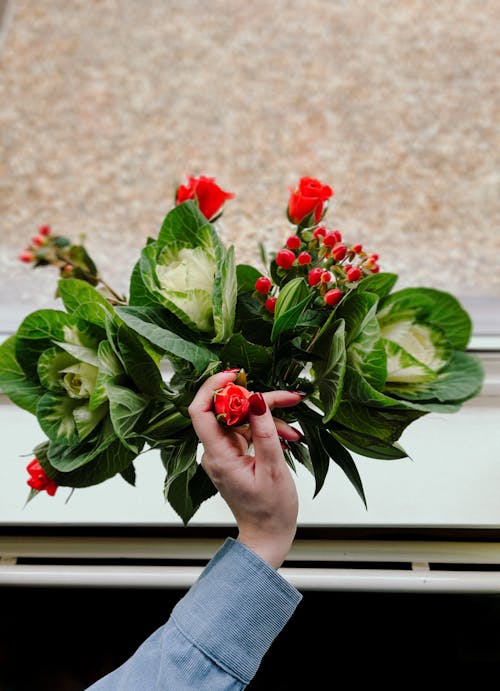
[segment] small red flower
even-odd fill
[[[297,188],[290,188],[291,194],[288,205],[288,214],[292,223],[299,224],[309,215],[313,213],[313,219],[314,223],[318,223],[321,219],[323,214],[325,204],[333,195],[333,191],[328,185],[324,185],[316,179],[308,177],[302,177],[299,181]]]
[[[45,490],[50,496],[54,496],[58,486],[55,482],[48,477],[36,457],[27,466],[27,470],[30,476],[26,483],[33,489],[40,491]]]
[[[318,240],[326,235],[327,231],[325,227],[323,226],[318,226],[313,232],[313,237]]]
[[[25,250],[19,254],[18,257],[19,260],[26,263],[30,263],[34,261],[35,260],[35,256],[33,252],[29,250]]]
[[[339,244],[332,248],[331,253],[332,258],[336,261],[341,261],[346,256],[347,250],[346,246],[343,244]]]
[[[265,308],[272,314],[274,315],[277,298],[275,297],[271,297],[266,300],[265,304]]]
[[[261,294],[266,295],[270,290],[272,285],[271,281],[268,277],[262,276],[256,280],[255,286],[255,290]]]
[[[352,266],[346,269],[346,271],[347,280],[350,282],[358,281],[362,274],[361,270],[357,267]]]
[[[313,268],[313,269],[309,271],[308,278],[308,284],[312,287],[320,283],[322,275],[324,271],[323,269],[319,268]]]
[[[291,268],[295,260],[295,255],[290,249],[284,249],[279,251],[276,257],[276,262],[278,266],[282,268],[287,270]]]
[[[342,291],[337,288],[329,290],[325,295],[324,298],[325,303],[329,306],[333,306],[337,304],[341,299],[343,295]]]
[[[295,250],[300,248],[301,244],[301,240],[297,235],[293,235],[288,238],[286,242],[286,246],[291,250]]]
[[[179,186],[176,193],[176,203],[177,205],[188,200],[195,200],[202,214],[209,220],[213,219],[221,210],[226,200],[233,198],[234,194],[223,191],[215,182],[215,178],[210,178],[203,176],[196,178],[190,175],[188,178],[188,184]]]
[[[245,423],[249,410],[249,404],[248,400],[251,394],[247,389],[243,387],[230,382],[220,389],[214,392],[214,410],[219,420],[230,426],[240,425]]]
[[[311,263],[312,259],[311,255],[308,252],[304,251],[299,254],[297,260],[300,265],[307,265]]]

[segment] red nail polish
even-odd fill
[[[256,392],[251,395],[248,400],[250,411],[255,415],[261,416],[265,413],[267,408],[265,400],[260,392]]]
[[[222,372],[226,373],[236,373],[240,371],[240,368],[233,368],[231,369],[227,369]]]

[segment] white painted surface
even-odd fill
[[[369,505],[366,511],[354,490],[341,471],[333,463],[321,493],[313,500],[314,482],[306,470],[299,468],[297,480],[300,500],[299,525],[346,526],[449,526],[500,527],[500,393],[493,388],[488,396],[482,396],[466,404],[459,413],[452,415],[429,415],[413,423],[400,440],[413,460],[382,461],[355,456]],[[6,398],[0,396],[0,427],[2,431],[2,461],[0,465],[0,524],[143,524],[182,525],[174,511],[164,502],[162,492],[164,474],[158,452],[148,452],[136,461],[137,485],[134,489],[119,477],[95,487],[75,491],[69,502],[64,504],[71,490],[62,487],[52,499],[43,492],[23,508],[28,491],[25,467],[32,456],[30,450],[44,438],[34,417],[12,405]],[[232,515],[219,496],[206,501],[192,520],[191,525],[233,525]]]

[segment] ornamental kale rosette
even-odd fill
[[[261,392],[290,388],[306,395],[295,409],[273,409],[273,415],[299,427],[304,436],[298,441],[283,443],[285,459],[293,470],[299,462],[315,476],[315,495],[322,489],[331,461],[340,466],[366,505],[362,482],[351,452],[378,459],[400,459],[407,455],[398,441],[408,425],[429,412],[453,412],[481,390],[483,374],[478,360],[466,352],[471,333],[471,319],[451,294],[430,288],[408,288],[394,291],[397,275],[380,272],[378,256],[343,238],[343,233],[323,223],[333,189],[312,178],[303,178],[291,192],[286,216],[294,226],[281,249],[269,256],[261,249],[264,272],[248,264],[235,265],[234,248],[225,248],[212,221],[232,194],[222,190],[212,178],[199,177],[178,188],[175,207],[168,213],[156,238],[149,238],[132,272],[128,303],[103,282],[89,257],[82,270],[83,247],[75,254],[69,245],[62,256],[57,238],[45,227],[19,258],[36,265],[55,264],[62,274],[58,290],[66,311],[41,310],[28,316],[15,335],[0,347],[0,386],[15,403],[35,414],[48,440],[34,450],[40,467],[32,461],[29,481],[32,492],[54,490],[54,484],[81,487],[101,482],[120,472],[127,481],[134,482],[133,459],[148,448],[159,448],[166,473],[164,496],[186,523],[216,489],[197,460],[198,440],[186,411],[201,383],[213,373],[233,368],[241,371],[233,385],[214,394],[214,412],[223,426],[245,425],[248,408]]]

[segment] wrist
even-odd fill
[[[237,538],[238,542],[246,546],[276,570],[281,566],[287,555],[293,542],[294,535],[281,536],[272,540],[240,531]]]

